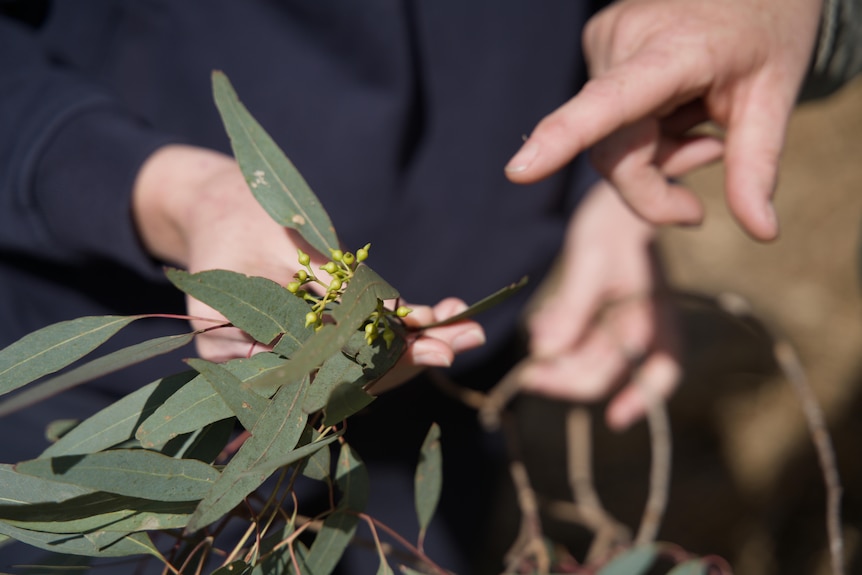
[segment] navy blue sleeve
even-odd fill
[[[131,215],[131,191],[138,170],[149,154],[173,139],[156,131],[124,110],[111,97],[48,56],[43,49],[34,30],[12,19],[0,17],[0,252],[69,264],[106,260],[121,264],[149,277],[162,276],[159,266],[149,258],[138,241]]]

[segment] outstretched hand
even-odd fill
[[[816,38],[822,0],[729,0],[722,2],[692,2],[688,0],[622,0],[593,16],[585,29],[583,42],[591,79],[575,97],[543,119],[505,169],[510,180],[526,184],[545,178],[591,146],[593,162],[636,212],[653,223],[698,224],[704,216],[702,204],[688,189],[667,180],[723,156],[726,170],[725,192],[731,211],[744,229],[759,240],[771,240],[778,234],[778,223],[771,203],[787,122],[809,63]],[[724,140],[709,136],[692,136],[688,130],[708,120],[727,132]]]
[[[639,419],[645,412],[652,398],[667,398],[676,387],[680,374],[676,353],[676,333],[669,302],[663,291],[663,281],[653,248],[653,228],[631,212],[608,183],[597,183],[583,202],[569,226],[559,269],[528,323],[531,340],[531,359],[521,375],[522,389],[557,398],[575,401],[597,401],[616,393],[608,406],[606,420],[613,429],[624,429]]]

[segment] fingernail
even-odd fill
[[[444,355],[436,353],[422,353],[415,356],[414,360],[417,365],[431,367],[451,367],[451,362],[450,358]]]
[[[452,348],[455,353],[461,353],[478,347],[484,344],[487,340],[482,329],[472,329],[455,337],[452,341]]]
[[[505,171],[512,173],[516,173],[524,171],[528,168],[538,154],[539,148],[538,144],[530,140],[528,140],[508,163],[505,168]]]

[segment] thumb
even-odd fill
[[[766,241],[775,239],[778,234],[778,221],[772,202],[777,181],[780,158],[784,142],[787,123],[791,109],[789,105],[776,105],[777,98],[765,98],[761,95],[744,100],[738,112],[734,110],[727,132],[725,149],[726,197],[731,212],[744,230],[757,240]]]

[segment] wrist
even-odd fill
[[[136,178],[132,196],[133,219],[141,241],[148,253],[157,260],[188,268],[191,230],[198,219],[199,208],[205,204],[203,196],[210,187],[208,184],[229,173],[237,171],[236,162],[230,157],[212,150],[190,146],[172,144],[160,148],[148,157],[140,169]]]

